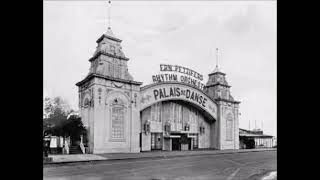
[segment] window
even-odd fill
[[[222,93],[222,97],[225,99],[227,99],[227,94],[226,90],[223,90]]]
[[[158,105],[157,114],[159,123],[160,121],[161,123],[161,107],[162,105],[160,101],[157,105]]]
[[[114,74],[115,72],[114,77],[119,78],[121,78],[121,66],[117,63],[113,66],[115,67]]]
[[[179,105],[179,121],[177,122],[182,123],[182,117],[183,119],[182,115],[183,111],[182,113],[183,107],[182,105]]]
[[[124,139],[124,108],[122,107],[112,107],[112,138],[117,139]]]
[[[174,115],[174,119],[176,123],[180,123],[179,117],[179,113],[180,105],[179,104],[175,104]]]
[[[233,119],[232,115],[233,117],[232,113],[230,113],[227,115],[226,124],[226,140],[228,141],[232,141],[233,139],[233,135],[232,137],[233,133]]]
[[[84,103],[83,107],[84,106],[85,107],[89,106],[89,99],[87,98],[85,98]]]
[[[190,109],[190,123],[195,123],[196,121],[196,111],[192,109]]]
[[[170,122],[174,122],[173,115],[173,103],[171,102],[167,104],[167,115]]]
[[[160,113],[160,109],[161,111],[160,107],[160,103],[157,103],[151,106],[151,121],[160,122],[161,122]]]
[[[164,103],[162,106],[162,113],[163,117],[162,115],[164,121],[168,121],[171,122],[170,115],[170,104],[168,103]]]
[[[221,98],[221,90],[217,90],[216,92],[218,92],[216,94],[217,98]]]
[[[111,54],[115,54],[115,46],[111,45],[110,46],[110,50]]]
[[[109,62],[108,71],[110,76],[113,77],[117,78],[121,78],[121,73],[122,75],[121,69],[122,71],[122,67],[120,63],[121,62],[117,62],[120,61],[114,58],[110,61],[112,62]]]
[[[155,104],[151,106],[151,121],[156,121],[155,118],[155,110],[156,112]]]
[[[189,122],[189,108],[185,107],[183,107],[182,112],[183,110],[182,114],[182,118],[184,124],[185,123]]]
[[[112,76],[113,78],[114,74],[114,64],[112,61],[109,65],[109,70],[110,76]]]
[[[124,140],[125,138],[125,117],[126,109],[122,100],[117,98],[113,100],[111,107],[111,138],[114,140]]]

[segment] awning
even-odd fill
[[[173,138],[181,138],[181,136],[179,135],[171,135],[168,137]]]
[[[187,134],[191,132],[188,131],[185,131],[181,130],[182,131],[171,131],[171,133],[183,134]]]
[[[271,138],[274,136],[267,135],[263,135],[259,134],[261,135],[257,134],[239,134],[240,137],[250,137],[265,138]]]
[[[189,135],[186,137],[191,138],[197,138],[197,136],[193,135]]]

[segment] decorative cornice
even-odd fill
[[[113,40],[117,42],[122,42],[122,40],[108,35],[104,34],[102,35],[101,36],[96,42],[98,43],[102,41],[105,36],[107,38]]]
[[[219,85],[224,86],[229,88],[232,86],[225,84],[223,84],[219,82],[216,83],[208,85],[206,85],[206,87],[210,87]]]
[[[102,54],[107,56],[120,59],[128,61],[130,59],[126,57],[123,57],[112,54],[105,52],[103,52],[99,51],[99,52],[95,54],[92,58],[89,59],[90,63],[92,61]]]
[[[226,74],[222,72],[218,71],[217,72],[213,72],[207,75],[211,76],[210,75],[220,74],[225,76]]]
[[[125,83],[137,85],[141,85],[144,83],[135,81],[128,80],[117,78],[112,77],[108,76],[104,76],[99,74],[94,73],[90,73],[92,74],[89,74],[86,78],[81,81],[75,84],[78,86],[82,86],[81,85],[95,77],[103,78],[103,79],[107,80],[111,80],[113,81]]]
[[[242,102],[238,101],[230,100],[221,98],[217,98],[214,100],[219,101],[221,101],[235,104],[239,104]]]

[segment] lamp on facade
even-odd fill
[[[200,127],[200,134],[204,134],[205,132],[205,128],[202,124]]]
[[[185,126],[185,131],[189,131],[190,129],[190,125],[187,123]]]
[[[165,134],[168,135],[169,135],[171,130],[171,126],[170,122],[167,121],[165,124],[164,128],[165,130]]]
[[[150,122],[148,119],[144,125],[144,130],[146,135],[148,135],[150,132]]]
[[[136,108],[136,104],[137,94],[135,92],[134,96],[134,100],[131,100],[131,103],[134,103]]]

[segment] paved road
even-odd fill
[[[119,180],[117,179],[144,180],[152,180],[177,179],[182,180],[189,179],[202,180],[206,179],[225,180],[260,179],[261,176],[271,171],[276,171],[277,167],[277,160],[276,151],[265,151],[263,152],[253,152],[229,154],[209,155],[167,158],[157,158],[137,159],[125,160],[107,161],[91,163],[73,164],[62,166],[50,166],[44,168],[44,179],[53,180],[53,179],[68,180],[79,180],[84,179],[93,180],[112,179]]]

